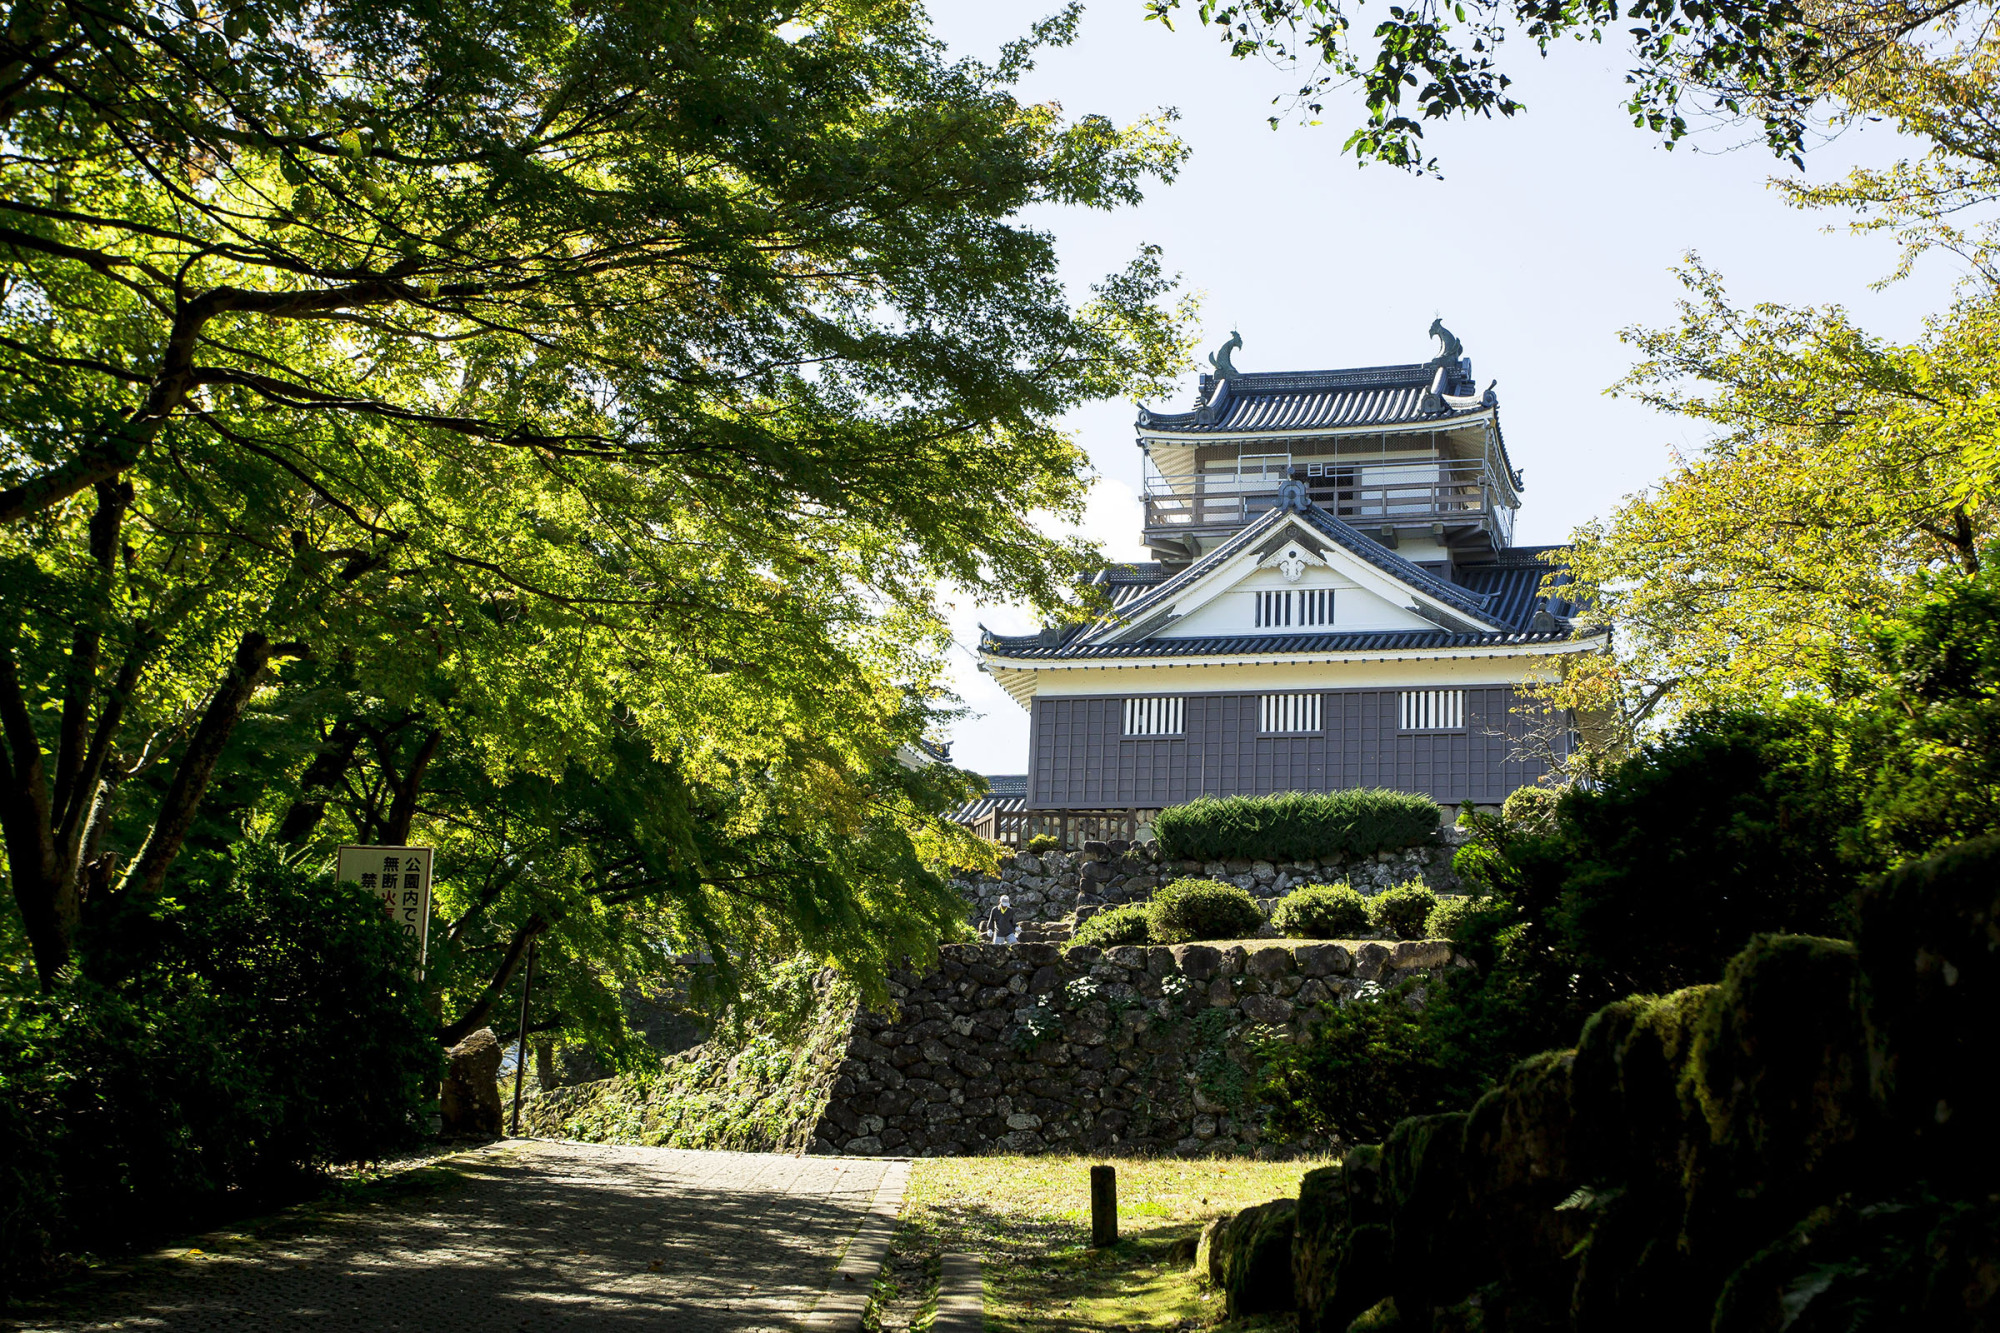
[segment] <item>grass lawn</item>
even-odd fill
[[[1187,1261],[1168,1258],[1175,1242],[1194,1237],[1209,1217],[1295,1193],[1302,1173],[1324,1161],[1276,1162],[1061,1156],[926,1158],[915,1161],[899,1226],[865,1326],[872,1333],[897,1333],[927,1326],[933,1309],[941,1255],[949,1251],[977,1256],[984,1262],[987,1327],[1012,1333],[1055,1333],[1059,1330],[1184,1330],[1219,1324],[1220,1298],[1201,1289]],[[1105,1252],[1089,1249],[1089,1167],[1100,1162],[1117,1166],[1120,1242]],[[1230,1324],[1235,1330],[1291,1325],[1287,1317]]]

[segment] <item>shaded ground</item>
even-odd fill
[[[96,1274],[0,1327],[70,1333],[127,1327],[195,1333],[226,1329],[398,1330],[465,1333],[566,1328],[741,1333],[788,1328],[816,1302],[849,1238],[867,1212],[888,1162],[560,1143],[514,1143],[462,1156],[347,1206],[293,1210],[231,1234]]]
[[[1321,1161],[1262,1162],[1234,1159],[1127,1158],[1036,1156],[920,1159],[914,1163],[902,1217],[868,1320],[869,1333],[899,1333],[921,1324],[935,1300],[941,1255],[950,1251],[978,1256],[985,1264],[985,1311],[989,1329],[1013,1333],[1079,1333],[1083,1330],[1187,1330],[1218,1323],[1222,1301],[1197,1281],[1185,1256],[1174,1254],[1175,1244],[1195,1237],[1207,1218],[1297,1192],[1298,1178]],[[1089,1166],[1107,1161],[1117,1168],[1121,1243],[1103,1252],[1089,1249]],[[1288,1316],[1232,1324],[1238,1330],[1293,1322]]]

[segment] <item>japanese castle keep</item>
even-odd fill
[[[993,832],[1011,808],[1013,829],[1058,831],[1087,811],[1112,836],[1162,807],[1198,797],[1380,786],[1430,794],[1444,804],[1498,802],[1568,750],[1570,733],[1534,710],[1518,711],[1517,687],[1557,669],[1559,655],[1604,649],[1605,637],[1572,633],[1566,600],[1543,593],[1550,548],[1512,544],[1523,479],[1509,461],[1494,388],[1478,391],[1457,338],[1433,323],[1444,352],[1429,362],[1313,372],[1243,373],[1232,365],[1240,335],[1211,356],[1191,412],[1138,411],[1136,441],[1145,454],[1144,539],[1154,559],[1098,572],[1112,612],[1095,623],[1050,627],[1030,636],[983,636],[980,664],[1031,716],[1027,775],[998,779],[979,811]]]

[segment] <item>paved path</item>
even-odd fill
[[[72,1292],[59,1317],[27,1317],[15,1327],[68,1333],[112,1329],[207,1333],[212,1330],[311,1329],[318,1333],[383,1330],[465,1333],[578,1328],[714,1333],[793,1329],[821,1298],[843,1251],[869,1209],[889,1162],[518,1141],[455,1160],[465,1179],[439,1190],[349,1210],[282,1218],[254,1238],[201,1254],[149,1259]]]

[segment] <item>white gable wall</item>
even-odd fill
[[[1268,567],[1253,571],[1229,589],[1215,595],[1153,635],[1160,638],[1183,638],[1219,635],[1302,634],[1410,629],[1435,630],[1437,626],[1414,612],[1394,604],[1325,567],[1309,567],[1297,583],[1288,583],[1277,569]],[[1335,593],[1335,621],[1329,625],[1302,625],[1297,622],[1296,602],[1292,626],[1260,627],[1256,625],[1256,599],[1259,592],[1332,588]]]

